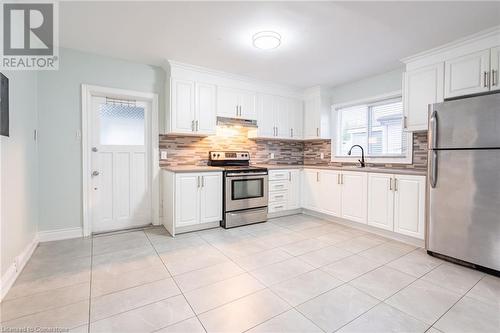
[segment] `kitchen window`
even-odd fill
[[[353,103],[335,107],[333,119],[336,119],[336,133],[332,145],[332,161],[345,162],[356,162],[361,154],[360,148],[354,148],[351,156],[347,155],[349,150],[353,145],[359,145],[363,147],[367,162],[376,163],[401,163],[408,164],[412,162],[412,135],[404,130],[404,120],[402,100],[400,96],[388,96],[372,99],[370,101]]]

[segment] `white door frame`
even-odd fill
[[[89,152],[91,145],[91,139],[90,130],[92,122],[92,96],[105,96],[120,99],[124,99],[132,97],[137,100],[151,102],[151,136],[150,140],[151,144],[149,148],[151,159],[151,176],[152,210],[151,215],[153,220],[152,225],[160,225],[159,184],[160,167],[159,166],[159,139],[158,116],[158,95],[155,93],[150,93],[126,90],[106,87],[84,84],[82,84],[81,89],[82,117],[82,184],[83,220],[83,236],[89,236],[92,231],[91,215],[92,217],[92,207],[90,203],[91,193],[91,174],[87,171],[91,170],[91,160]]]

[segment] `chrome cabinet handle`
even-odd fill
[[[390,178],[389,189],[391,191],[394,189],[392,188],[393,186],[392,187],[393,178]]]
[[[195,121],[196,127],[196,131],[200,130],[199,129],[199,125],[198,127],[199,123],[198,125],[198,120]]]
[[[205,185],[204,180],[204,176],[201,176],[201,186],[203,189]]]
[[[407,116],[404,116],[403,119],[403,128],[406,129],[408,128],[407,123]]]
[[[485,88],[489,87],[489,82],[488,75],[489,77],[489,72],[485,71],[483,74],[483,85]]]
[[[96,147],[92,147],[91,151],[92,149],[92,152],[98,152],[98,148]]]
[[[337,184],[340,184],[340,172],[337,176]]]
[[[316,181],[319,182],[319,172],[316,172],[317,178],[316,176]]]
[[[398,184],[397,186],[398,182],[397,183],[398,179],[396,178],[394,178],[394,191],[398,191]]]
[[[288,172],[288,179],[291,183],[291,172]]]
[[[197,186],[199,189],[200,185],[200,176],[197,176]]]
[[[191,125],[191,129],[193,133],[194,131],[194,120],[192,120]]]
[[[494,86],[498,85],[498,71],[493,69],[491,71],[491,85]]]
[[[316,130],[317,133],[318,138],[319,136],[319,128],[317,128],[317,132]]]
[[[290,129],[290,137],[293,137],[293,129]]]

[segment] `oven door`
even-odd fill
[[[264,207],[268,205],[268,175],[244,175],[227,173],[225,180],[225,212],[231,211],[247,209],[259,207]]]

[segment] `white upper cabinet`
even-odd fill
[[[421,176],[403,175],[396,175],[394,183],[394,231],[403,234],[424,240],[425,232],[425,177]]]
[[[171,124],[169,132],[178,133],[187,133],[191,134],[194,133],[195,109],[194,105],[195,103],[194,97],[195,93],[195,86],[194,81],[186,80],[181,80],[172,78],[171,83],[171,103],[170,107],[171,113]]]
[[[437,103],[443,101],[444,85],[444,63],[440,63],[408,71],[404,75],[404,90],[403,94],[405,121],[405,128],[409,131],[416,131],[427,130],[428,126],[428,108],[429,104]]]
[[[490,59],[490,49],[484,50],[461,56],[445,61],[445,98],[447,98],[484,92],[489,91]]]
[[[217,116],[233,118],[239,117],[239,90],[226,87],[218,87],[217,96],[218,103]]]
[[[367,219],[367,174],[363,172],[350,172],[342,171],[341,177],[342,193],[342,217],[354,221],[361,223],[366,223]]]
[[[216,110],[217,105],[216,100],[216,86],[212,84],[201,83],[197,82],[195,85],[196,89],[195,94],[195,129],[198,134],[204,134],[208,135],[215,134],[216,130]]]
[[[171,101],[169,111],[167,115],[167,133],[177,134],[198,135],[208,135],[215,134],[216,126],[216,89],[215,85],[175,78],[171,78],[170,91]]]
[[[304,104],[304,113],[303,117],[304,127],[303,139],[330,139],[330,117],[331,109],[330,96],[325,92],[324,88],[316,87],[305,93]]]
[[[266,94],[258,94],[257,99],[257,122],[258,128],[255,134],[251,135],[255,137],[285,139],[302,139],[302,101],[291,98]]]
[[[499,74],[500,68],[500,46],[493,48],[491,50],[490,58],[491,76],[490,80],[491,84],[490,90],[493,91],[500,90],[500,72]]]
[[[218,106],[217,115],[223,117],[238,118],[254,120],[256,119],[256,93],[239,89],[224,87],[218,87]]]

